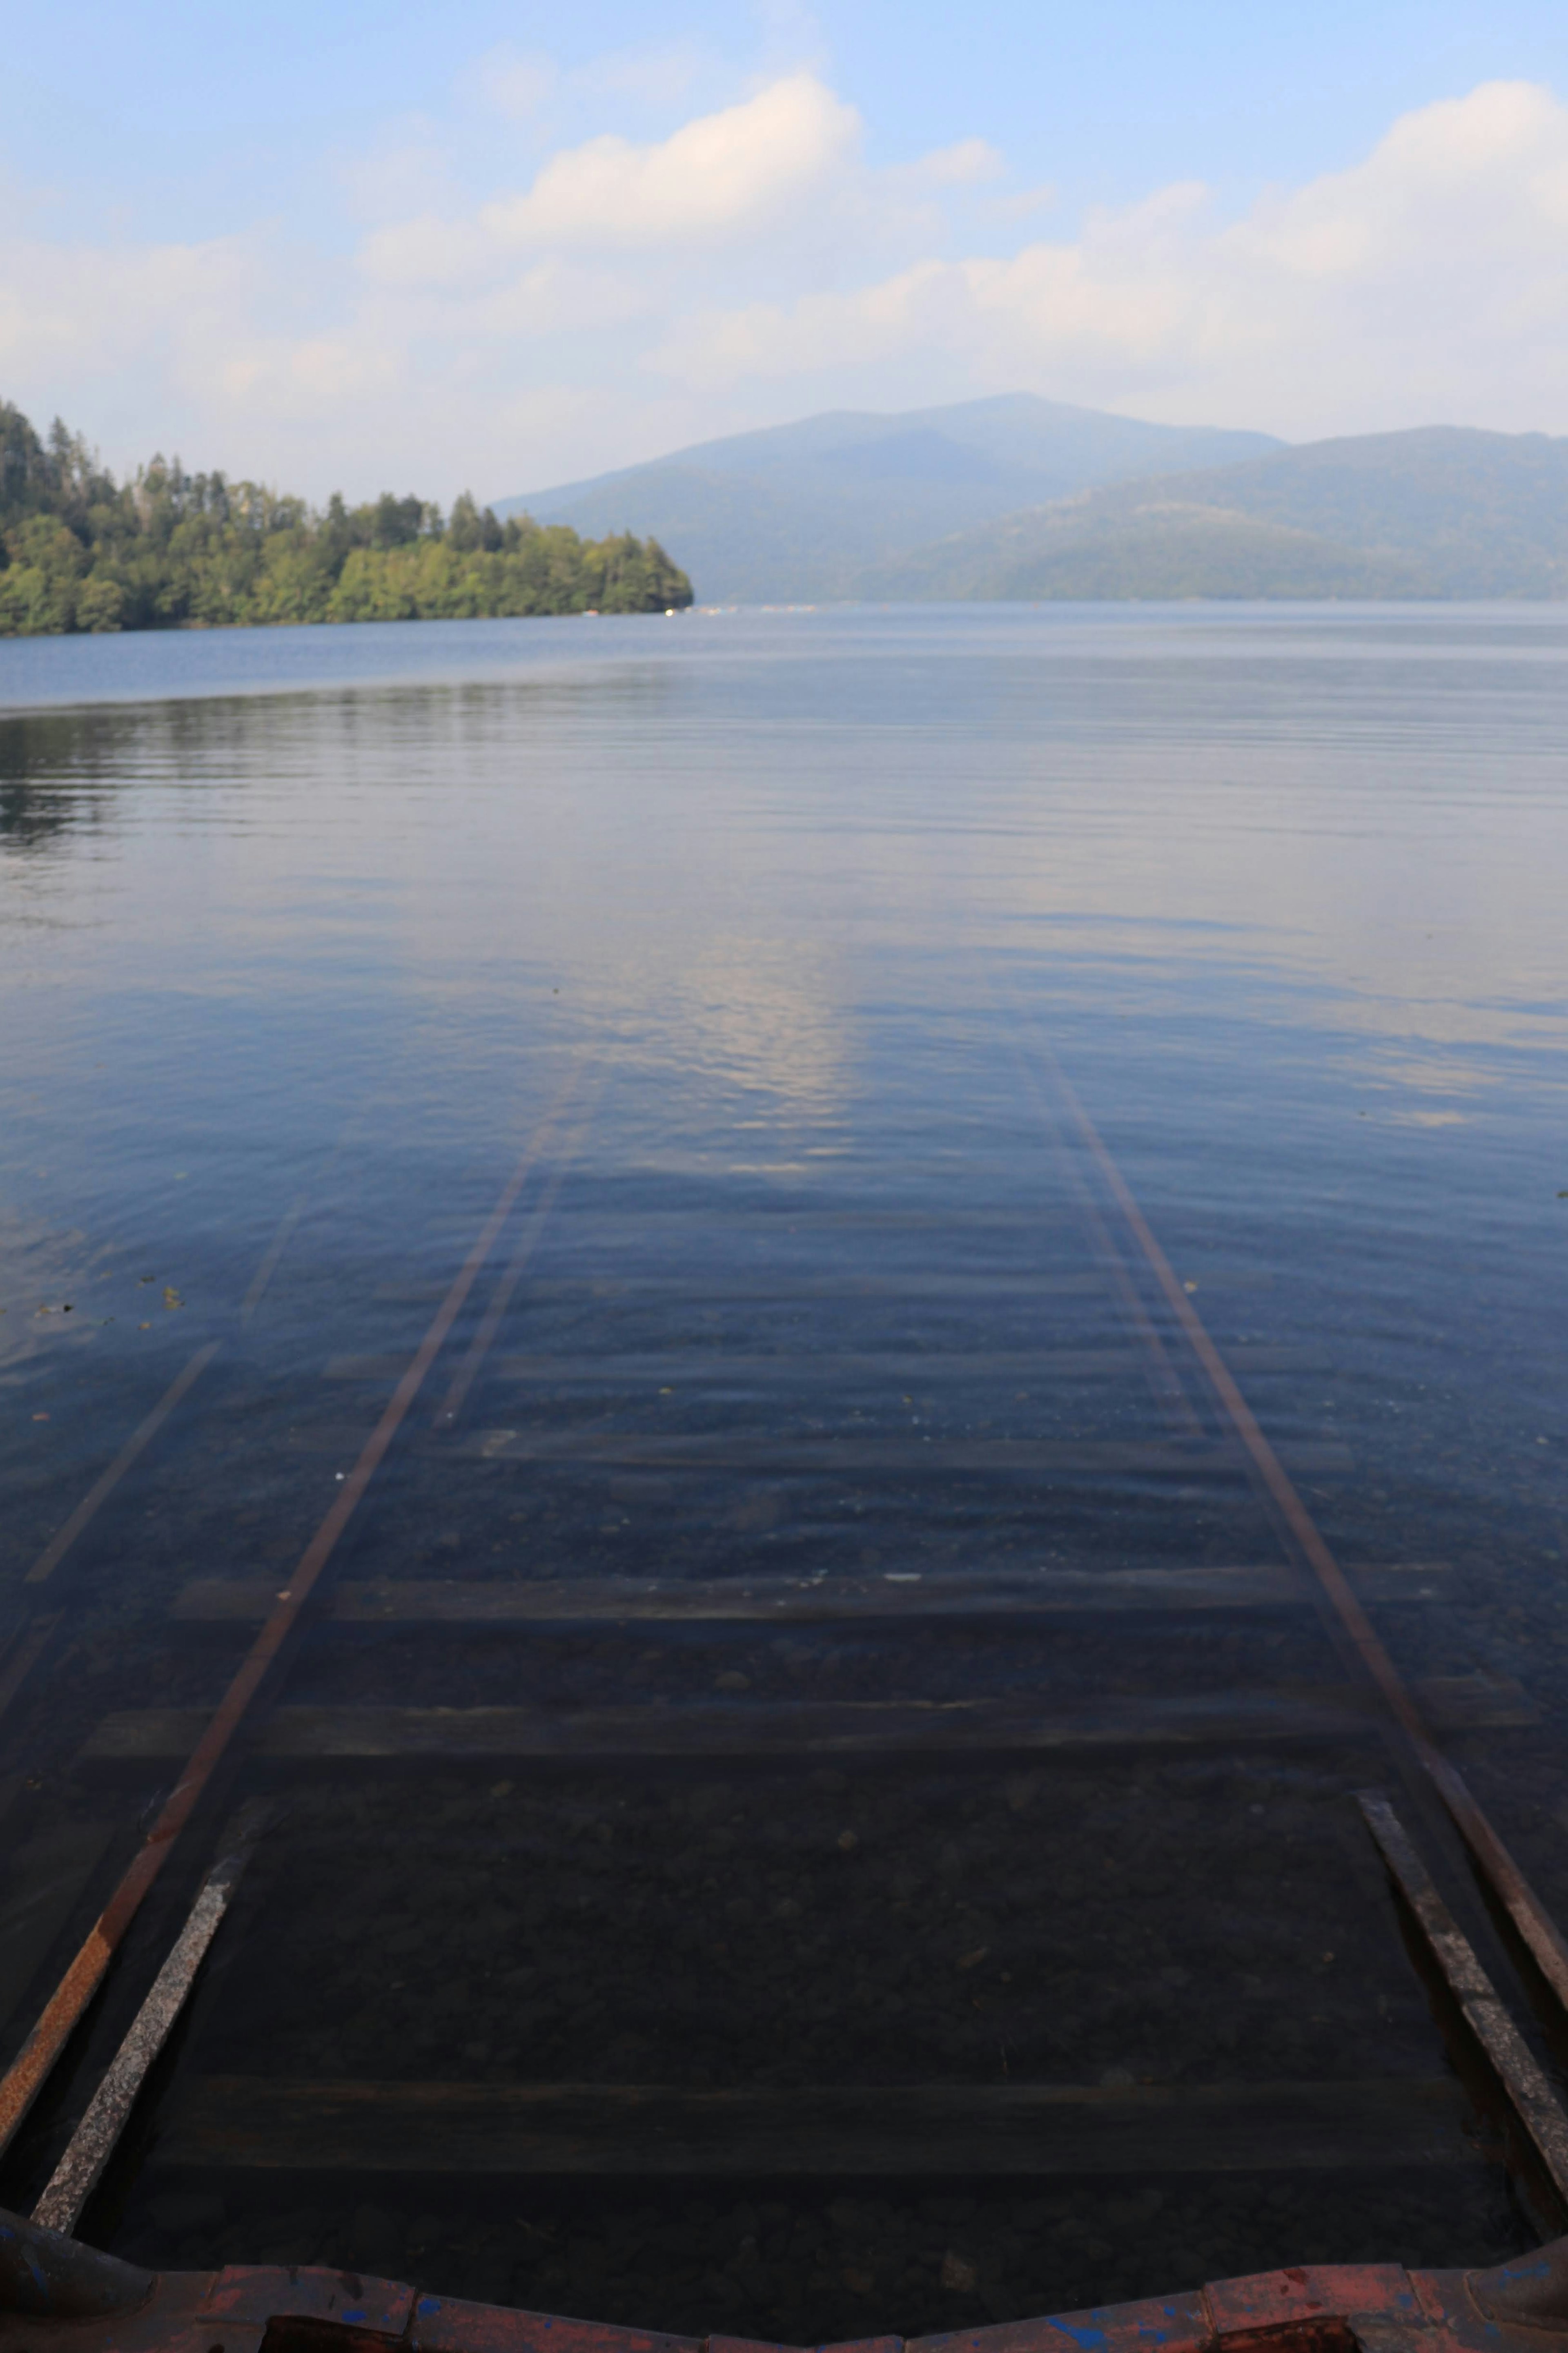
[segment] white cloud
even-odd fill
[[[458,78],[458,91],[471,106],[518,123],[532,123],[553,101],[570,101],[577,98],[626,98],[646,108],[676,107],[689,97],[709,61],[694,42],[679,41],[607,53],[567,71],[549,54],[503,42],[489,49]]]
[[[366,153],[355,156],[339,165],[337,176],[356,218],[368,221],[404,218],[418,211],[453,203],[455,191],[449,155],[430,123],[405,122],[392,127],[392,132]]]
[[[386,287],[458,286],[492,277],[497,268],[496,241],[473,221],[424,214],[376,229],[363,241],[358,255],[359,266],[368,279]]]
[[[357,259],[364,276],[382,287],[460,290],[515,271],[520,251],[535,255],[628,250],[676,259],[697,248],[734,248],[780,227],[814,223],[825,203],[850,189],[860,126],[856,113],[811,76],[795,75],[768,86],[748,100],[692,120],[663,142],[639,144],[619,136],[599,136],[552,156],[525,191],[499,196],[466,215],[426,209],[384,223],[362,239]],[[935,185],[973,179],[997,167],[991,151],[975,140],[916,167]]]
[[[395,480],[447,498],[466,482],[495,494],[630,461],[698,438],[834,405],[906,406],[1019,387],[1173,420],[1254,424],[1300,438],[1439,419],[1568,432],[1568,107],[1533,84],[1495,83],[1403,116],[1353,167],[1264,194],[1228,218],[1199,183],[1177,183],[1047,237],[1022,213],[1049,192],[1008,193],[994,151],[973,138],[889,168],[865,161],[858,114],[818,76],[797,69],[648,142],[608,132],[561,146],[528,176],[510,161],[517,133],[499,130],[489,193],[466,193],[456,149],[428,124],[393,126],[355,182],[374,224],[348,239],[287,248],[274,227],[183,245],[50,244],[18,204],[25,229],[0,244],[0,388],[42,419],[59,409],[123,464],[159,446],[321,494],[339,481],[356,496]],[[509,51],[483,68],[521,106],[530,59]]]
[[[774,382],[852,369],[917,369],[936,352],[963,347],[975,390],[1027,383],[1070,398],[1157,407],[1161,416],[1254,423],[1300,437],[1448,417],[1516,429],[1568,427],[1568,109],[1535,85],[1491,84],[1400,119],[1363,164],[1291,191],[1268,191],[1240,221],[1222,222],[1201,184],[1176,184],[1136,206],[1093,215],[1073,240],[1031,242],[1011,255],[930,260],[851,290],[688,311],[650,355],[650,364],[709,392],[752,378]]]
[[[627,269],[613,270],[552,256],[514,276],[489,294],[477,313],[488,333],[503,334],[561,334],[600,330],[658,313],[659,293],[644,277]]]
[[[663,142],[640,142],[603,135],[552,155],[525,191],[494,198],[475,212],[416,212],[377,227],[361,242],[356,264],[377,285],[456,291],[511,273],[521,254],[637,252],[679,262],[689,250],[737,247],[782,227],[814,224],[824,206],[850,189],[861,123],[857,112],[810,75],[797,72],[735,105],[692,120]],[[991,168],[990,148],[977,139],[930,161],[933,182],[970,180]]]
[[[964,305],[962,269],[927,260],[876,284],[844,294],[805,295],[788,305],[756,303],[731,310],[694,312],[647,356],[651,369],[694,383],[723,385],[743,378],[764,379],[812,375],[827,367],[863,369],[926,346],[958,326]]]
[[[934,186],[964,185],[1005,176],[1006,161],[992,143],[980,138],[971,138],[926,154],[913,166],[911,175]]]
[[[859,133],[858,115],[810,74],[797,74],[775,82],[750,100],[691,121],[661,143],[639,144],[609,133],[555,156],[544,166],[527,193],[486,206],[480,218],[493,235],[512,244],[535,246],[662,246],[673,241],[731,239],[772,224],[787,208],[810,200],[845,164]]]
[[[123,365],[157,359],[175,376],[192,364],[216,327],[226,328],[258,297],[270,273],[262,240],[242,237],[126,248],[53,244],[37,237],[10,238],[0,251],[0,367],[14,383],[53,370],[64,380],[102,363]]]
[[[1032,213],[1055,206],[1058,200],[1058,190],[1053,183],[1047,183],[991,199],[989,208],[991,216],[998,220],[1024,218]]]
[[[703,72],[706,59],[695,44],[686,43],[612,53],[578,70],[574,79],[578,87],[588,92],[627,97],[647,107],[674,107],[687,98]]]
[[[510,44],[500,44],[485,54],[460,80],[459,86],[473,102],[509,120],[526,122],[538,113],[555,92],[560,78],[556,62],[544,53],[521,50]]]

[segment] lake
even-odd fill
[[[0,1230],[5,1653],[0,1660],[0,2011],[14,2057],[270,1614],[281,1645],[79,2032],[5,2155],[0,2202],[37,2198],[242,1805],[271,1808],[187,2011],[81,2223],[84,2235],[146,2263],[326,2262],[546,2312],[796,2342],[976,2326],[1297,2262],[1484,2263],[1534,2242],[1543,2212],[1424,1978],[1356,1793],[1385,1788],[1521,2024],[1556,2064],[1446,1812],[1289,1517],[1309,1515],[1412,1703],[1558,1921],[1568,1919],[1567,1066],[1568,617],[1553,607],[973,607],[247,631],[0,643],[0,949],[6,989]],[[1283,1490],[1205,1368],[1211,1345],[1237,1382]]]

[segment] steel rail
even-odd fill
[[[553,1210],[567,1173],[589,1129],[598,1089],[584,1109],[582,1118],[557,1159],[552,1174],[521,1235],[512,1259],[500,1278],[472,1339],[458,1366],[431,1426],[437,1430],[453,1427],[475,1380],[498,1335],[521,1279],[531,1260],[543,1227]]]
[[[73,2232],[116,2146],[148,2075],[172,2031],[240,1883],[257,1841],[275,1810],[265,1799],[247,1807],[221,1841],[219,1858],[205,1876],[189,1915],[33,2211],[32,2221],[65,2232]]]
[[[1092,1244],[1132,1330],[1145,1353],[1145,1370],[1158,1405],[1169,1422],[1185,1436],[1200,1438],[1207,1435],[1167,1348],[1106,1226],[1099,1206],[1068,1153],[1054,1115],[1026,1062],[1025,1068],[1040,1117],[1046,1126],[1059,1170],[1077,1199]]]
[[[1172,1359],[1171,1348],[1154,1319],[1159,1310],[1151,1313],[1147,1284],[1135,1282],[1124,1246],[1107,1226],[1106,1218],[1113,1213],[1104,1211],[1084,1181],[1079,1158],[1063,1134],[1060,1122],[1054,1116],[1051,1107],[1042,1100],[1041,1108],[1049,1130],[1053,1145],[1071,1183],[1084,1213],[1086,1225],[1101,1261],[1100,1277],[1129,1312],[1129,1319],[1147,1349],[1154,1381],[1156,1395],[1167,1410],[1179,1398],[1179,1409],[1195,1429],[1201,1428],[1189,1385],[1193,1379],[1192,1369],[1184,1355],[1181,1360],[1181,1370]],[[510,1262],[503,1273],[495,1282],[489,1302],[460,1361],[442,1407],[436,1415],[437,1427],[456,1416],[466,1400],[468,1390],[501,1327],[505,1315],[537,1244],[546,1219],[551,1213],[564,1178],[566,1165],[575,1152],[587,1127],[587,1119],[579,1102],[568,1113],[564,1106],[571,1090],[565,1089],[534,1140],[534,1149],[539,1152],[545,1148],[544,1138],[552,1134],[556,1139],[554,1148],[560,1158],[559,1164],[550,1171],[523,1222],[521,1234]],[[228,1707],[271,1629],[281,1620],[288,1620],[269,1657],[263,1659],[257,1671],[254,1682],[240,1702],[233,1730],[237,1730],[239,1718],[253,1699],[269,1668],[276,1665],[279,1651],[292,1624],[297,1621],[300,1608],[325,1569],[326,1557],[359,1497],[363,1493],[381,1458],[379,1454],[366,1468],[366,1460],[390,1418],[397,1409],[400,1398],[404,1400],[402,1410],[396,1417],[399,1422],[413,1406],[420,1384],[450,1330],[452,1322],[460,1311],[468,1293],[466,1288],[462,1297],[454,1301],[455,1283],[443,1301],[441,1310],[413,1364],[409,1365],[399,1379],[395,1395],[355,1467],[355,1478],[363,1472],[358,1494],[352,1499],[346,1494],[339,1494],[335,1512],[346,1504],[339,1527],[307,1577],[306,1565],[316,1546],[320,1546],[335,1514],[330,1513],[312,1546],[308,1551],[281,1600],[290,1606],[272,1611],[256,1645],[230,1690],[223,1707]],[[504,1205],[499,1204],[487,1229],[488,1241],[483,1235],[476,1245],[458,1279],[458,1283],[462,1283],[466,1275],[468,1290],[478,1281],[485,1261],[503,1229],[505,1219],[515,1206],[527,1173],[525,1168],[514,1176],[510,1199],[503,1198]],[[155,1838],[170,1810],[181,1797],[205,1745],[210,1742],[217,1721],[215,1717],[184,1769],[184,1778],[152,1835]],[[16,2125],[8,2119],[5,2104],[10,2083],[9,2076],[0,2085],[0,2147],[4,2147]],[[1281,1577],[1293,1577],[1302,1596],[1310,1596],[1311,1588],[1310,1581],[1300,1576],[1300,1562],[1293,1560],[1290,1567],[1281,1567],[1278,1573]],[[195,1802],[193,1799],[184,1814],[167,1834],[171,1840],[178,1834]],[[138,2028],[143,2017],[155,2011],[156,2006],[151,1995],[138,2017]],[[174,1963],[174,1956],[171,1955],[159,1977],[157,1991]],[[1201,1389],[1197,1393],[1205,1415],[1210,1415],[1210,1409]],[[566,1132],[571,1118],[579,1122],[567,1142]],[[232,1732],[219,1745],[213,1761],[214,1767]],[[445,1328],[437,1337],[432,1337],[443,1317],[447,1318]],[[1033,1071],[1029,1073],[1032,1091],[1038,1092],[1037,1081]],[[415,1378],[416,1368],[419,1364],[419,1356],[425,1356],[425,1365]],[[171,1761],[184,1749],[183,1742],[179,1750],[171,1750]],[[195,1915],[186,1936],[194,1933]],[[278,1679],[274,1676],[271,1690],[276,1692]],[[194,1978],[195,1968],[193,1964],[188,1975]],[[393,1433],[389,1431],[385,1443],[389,1443]],[[1409,1704],[1415,1714],[1414,1701]]]
[[[23,1583],[30,1587],[47,1581],[159,1430],[216,1356],[223,1343],[215,1338],[197,1349],[48,1543],[26,1574]]]
[[[122,1940],[245,1721],[249,1708],[297,1627],[326,1566],[412,1407],[471,1289],[582,1079],[583,1064],[574,1065],[520,1156],[386,1407],[180,1774],[179,1780],[0,2083],[0,2153],[8,2147],[98,1990]]]
[[[1262,1429],[1144,1216],[1131,1187],[1048,1044],[1039,1046],[1081,1139],[1091,1155],[1271,1504],[1289,1549],[1311,1570],[1367,1676],[1378,1690],[1413,1754],[1436,1790],[1484,1880],[1506,1913],[1561,2009],[1568,2017],[1568,1944],[1455,1767],[1436,1746],[1425,1719],[1337,1560]]]
[[[0,1720],[4,1719],[59,1626],[62,1613],[57,1611],[21,1621],[0,1663]]]
[[[198,1348],[35,1561],[23,1580],[24,1586],[46,1582],[222,1347],[221,1335]],[[311,1187],[300,1192],[277,1226],[238,1307],[236,1318],[242,1328],[250,1323],[310,1203]],[[317,1186],[332,1172],[350,1145],[355,1130],[366,1118],[369,1106],[362,1105],[351,1117],[313,1183]]]
[[[1446,1906],[1419,1853],[1387,1797],[1377,1789],[1358,1793],[1359,1807],[1394,1881],[1400,1889],[1426,1948],[1504,2090],[1559,2199],[1568,2208],[1568,2115],[1509,2014],[1474,1950]]]
[[[258,1310],[289,1244],[309,1205],[309,1192],[301,1192],[281,1219],[237,1312],[241,1326],[248,1324]]]

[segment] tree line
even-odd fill
[[[570,528],[514,515],[504,522],[465,492],[446,516],[429,501],[390,494],[351,509],[338,493],[323,508],[218,472],[186,474],[178,459],[157,457],[121,484],[58,419],[42,438],[17,408],[0,400],[0,637],[193,627],[663,611],[692,603],[691,583],[655,540],[625,533],[586,542]]]

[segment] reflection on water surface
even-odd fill
[[[1551,609],[921,610],[301,631],[0,646],[0,840],[8,1022],[0,1199],[0,1365],[6,1388],[0,2004],[14,2052],[342,1487],[530,1142],[518,1192],[289,1654],[5,2167],[8,2201],[35,2196],[169,1943],[228,1811],[255,1788],[287,1798],[85,2231],[148,2261],[337,2261],[541,2309],[797,2341],[970,2325],[1299,2260],[1489,2261],[1536,2227],[1467,2104],[1352,1797],[1400,1774],[1070,1113],[1075,1088],[1430,1722],[1559,1917],[1568,1915],[1563,1480],[1563,743],[1568,627]],[[1411,1817],[1490,1968],[1507,1969],[1440,1822]],[[1035,2084],[1077,2103],[993,2159],[998,2097]],[[702,2155],[670,2156],[702,2095],[733,2095]],[[347,2141],[321,2105],[343,2084],[374,2105]],[[650,2137],[623,2086],[675,2102]],[[947,2123],[878,2124],[929,2092]]]

